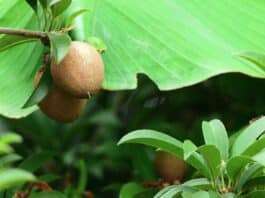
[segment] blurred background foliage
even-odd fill
[[[228,131],[237,131],[252,119],[265,114],[265,108],[264,104],[265,98],[265,81],[261,79],[255,79],[238,74],[230,74],[213,78],[202,83],[175,91],[161,92],[156,87],[146,76],[139,76],[139,89],[132,91],[109,92],[105,91],[90,99],[85,112],[81,118],[73,123],[67,125],[54,122],[38,111],[23,119],[17,120],[1,118],[0,123],[0,131],[17,131],[24,139],[23,144],[13,146],[16,152],[25,159],[17,164],[33,172],[53,189],[65,192],[70,197],[90,197],[91,193],[96,197],[117,197],[122,185],[131,181],[136,181],[141,183],[149,181],[155,181],[159,179],[153,168],[155,150],[137,145],[116,146],[117,142],[123,135],[132,130],[147,128],[156,130],[166,133],[183,140],[188,138],[192,140],[198,145],[202,144],[201,125],[202,120],[217,118],[223,121]]]

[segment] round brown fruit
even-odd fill
[[[158,174],[162,179],[168,182],[180,181],[183,179],[186,172],[187,167],[185,162],[181,159],[179,159],[173,155],[165,152],[164,151],[161,151],[157,152],[154,163],[155,163],[155,167]]]
[[[70,46],[67,54],[59,65],[52,64],[51,68],[51,72],[53,79],[55,85],[59,87],[59,88],[76,97],[82,98],[86,98],[100,90],[101,88],[104,77],[104,64],[102,60],[101,56],[94,47],[85,42],[73,41]]]
[[[39,106],[43,113],[44,113],[49,117],[57,121],[67,123],[67,122],[71,122],[77,119],[81,113],[85,106],[87,101],[86,99],[80,99],[76,98],[61,90],[59,88],[53,87],[48,93],[46,97],[40,102]]]

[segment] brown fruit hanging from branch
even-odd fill
[[[85,107],[87,101],[86,99],[82,99],[76,98],[61,90],[59,88],[53,87],[48,93],[46,97],[40,102],[39,106],[43,113],[44,113],[51,118],[60,122],[71,122],[78,118],[82,111]]]
[[[76,41],[73,41],[70,46],[67,54],[59,65],[52,64],[51,68],[51,72],[53,79],[55,85],[66,92],[76,97],[83,98],[88,98],[90,94],[92,94],[96,92],[102,88],[102,84],[104,77],[104,65],[101,56],[94,47],[90,46],[88,43]]]
[[[184,177],[186,172],[187,166],[185,162],[181,159],[178,158],[173,155],[166,152],[160,151],[158,152],[157,152],[154,163],[155,163],[155,167],[158,174],[162,179],[168,182],[181,181]]]

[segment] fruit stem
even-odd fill
[[[4,27],[0,27],[0,34],[14,35],[21,36],[28,38],[34,38],[39,39],[45,44],[47,44],[49,42],[47,33],[46,32],[36,31],[28,30],[24,29],[8,28]]]

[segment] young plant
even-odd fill
[[[119,145],[127,143],[138,143],[152,146],[175,155],[180,158],[184,159],[188,164],[195,168],[200,176],[199,178],[193,178],[181,184],[168,186],[156,194],[154,198],[193,197],[199,197],[208,198],[213,197],[217,198],[222,197],[265,197],[265,175],[264,171],[265,161],[265,139],[262,135],[265,130],[265,117],[261,117],[242,130],[237,137],[229,139],[225,128],[221,121],[217,120],[202,123],[202,128],[205,144],[198,147],[190,140],[186,140],[182,142],[165,134],[151,130],[139,130],[129,133],[120,140]]]
[[[27,171],[20,168],[12,168],[12,163],[16,162],[22,159],[22,157],[14,153],[14,151],[12,147],[11,148],[11,144],[16,143],[21,143],[22,141],[22,137],[17,134],[13,133],[3,133],[0,135],[0,197],[2,196],[1,192],[2,192],[7,189],[19,186],[27,182],[32,182],[36,180],[35,176],[31,173]]]

